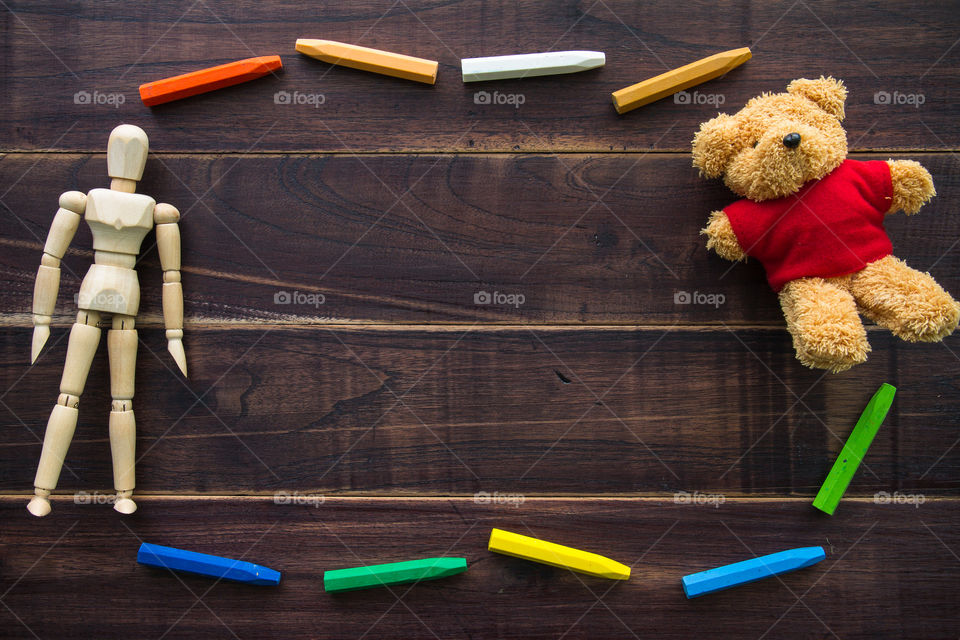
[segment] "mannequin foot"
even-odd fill
[[[30,501],[27,506],[28,511],[36,517],[43,517],[47,515],[51,512],[51,505],[48,499],[51,491],[37,488],[35,490],[35,495]]]
[[[137,509],[137,505],[131,498],[132,494],[132,490],[128,491],[118,491],[114,505],[114,509],[119,512],[128,515],[134,513]]]

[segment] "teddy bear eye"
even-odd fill
[[[752,148],[756,148],[758,146],[759,142],[759,140],[755,140],[752,144]]]

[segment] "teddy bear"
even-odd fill
[[[707,226],[700,232],[707,237],[706,246],[725,259],[739,262],[753,257],[764,266],[768,282],[778,296],[797,357],[805,366],[840,372],[865,361],[871,349],[860,313],[905,341],[939,341],[957,328],[960,306],[929,274],[917,271],[892,254],[892,244],[884,228],[885,216],[902,210],[907,216],[915,213],[936,194],[930,173],[917,162],[908,160],[864,161],[847,158],[847,139],[842,124],[847,90],[842,82],[831,77],[793,80],[783,93],[762,93],[733,115],[722,113],[702,124],[692,143],[693,165],[707,178],[723,178],[725,184],[742,199],[710,215]]]

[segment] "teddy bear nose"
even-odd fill
[[[792,149],[798,147],[801,141],[801,137],[799,133],[794,132],[788,134],[784,137],[782,141],[784,145],[788,148]]]

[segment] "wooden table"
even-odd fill
[[[690,161],[689,141],[700,122],[799,77],[833,74],[850,87],[846,124],[854,158],[915,158],[931,169],[939,195],[920,215],[888,222],[896,253],[960,296],[960,75],[960,7],[951,2],[556,2],[237,2],[210,0],[144,3],[5,0],[2,15],[2,79],[0,409],[0,635],[20,638],[295,638],[956,637],[960,632],[960,394],[960,339],[908,345],[871,325],[869,362],[839,376],[806,369],[795,360],[778,305],[757,264],[730,266],[705,250],[699,231],[709,213],[735,198],[720,183],[699,178]],[[34,367],[29,366],[32,283],[60,192],[106,186],[105,138],[120,121],[144,127],[153,147],[140,190],[181,209],[190,379],[182,379],[164,349],[158,257],[150,234],[139,269],[143,290],[137,384],[139,512],[126,518],[112,511],[106,350],[102,345],[83,399],[80,421],[50,517],[38,521],[25,511],[47,415],[55,400],[78,283],[92,258],[89,230],[82,227],[67,257],[51,342]],[[668,99],[618,117],[609,92],[718,51],[751,45],[754,59],[682,103]],[[847,497],[831,518],[809,504],[866,401],[883,381],[899,387],[896,401]],[[692,601],[683,597],[680,576],[762,553],[823,544],[828,560],[806,571]],[[277,76],[149,110],[137,98],[140,83],[246,57],[278,53],[286,66]],[[459,58],[553,49],[603,49],[608,66],[576,75],[465,85],[459,79]],[[485,541],[494,526],[601,553],[634,566],[632,580],[614,583],[488,553]],[[327,65],[294,53],[296,37],[328,38],[440,60],[439,82],[432,87]],[[467,574],[417,586],[330,596],[322,591],[323,570],[447,554],[469,559]],[[279,588],[258,588],[151,570],[134,561],[140,540],[251,560],[283,571]],[[716,304],[677,304],[679,292],[712,296]]]

